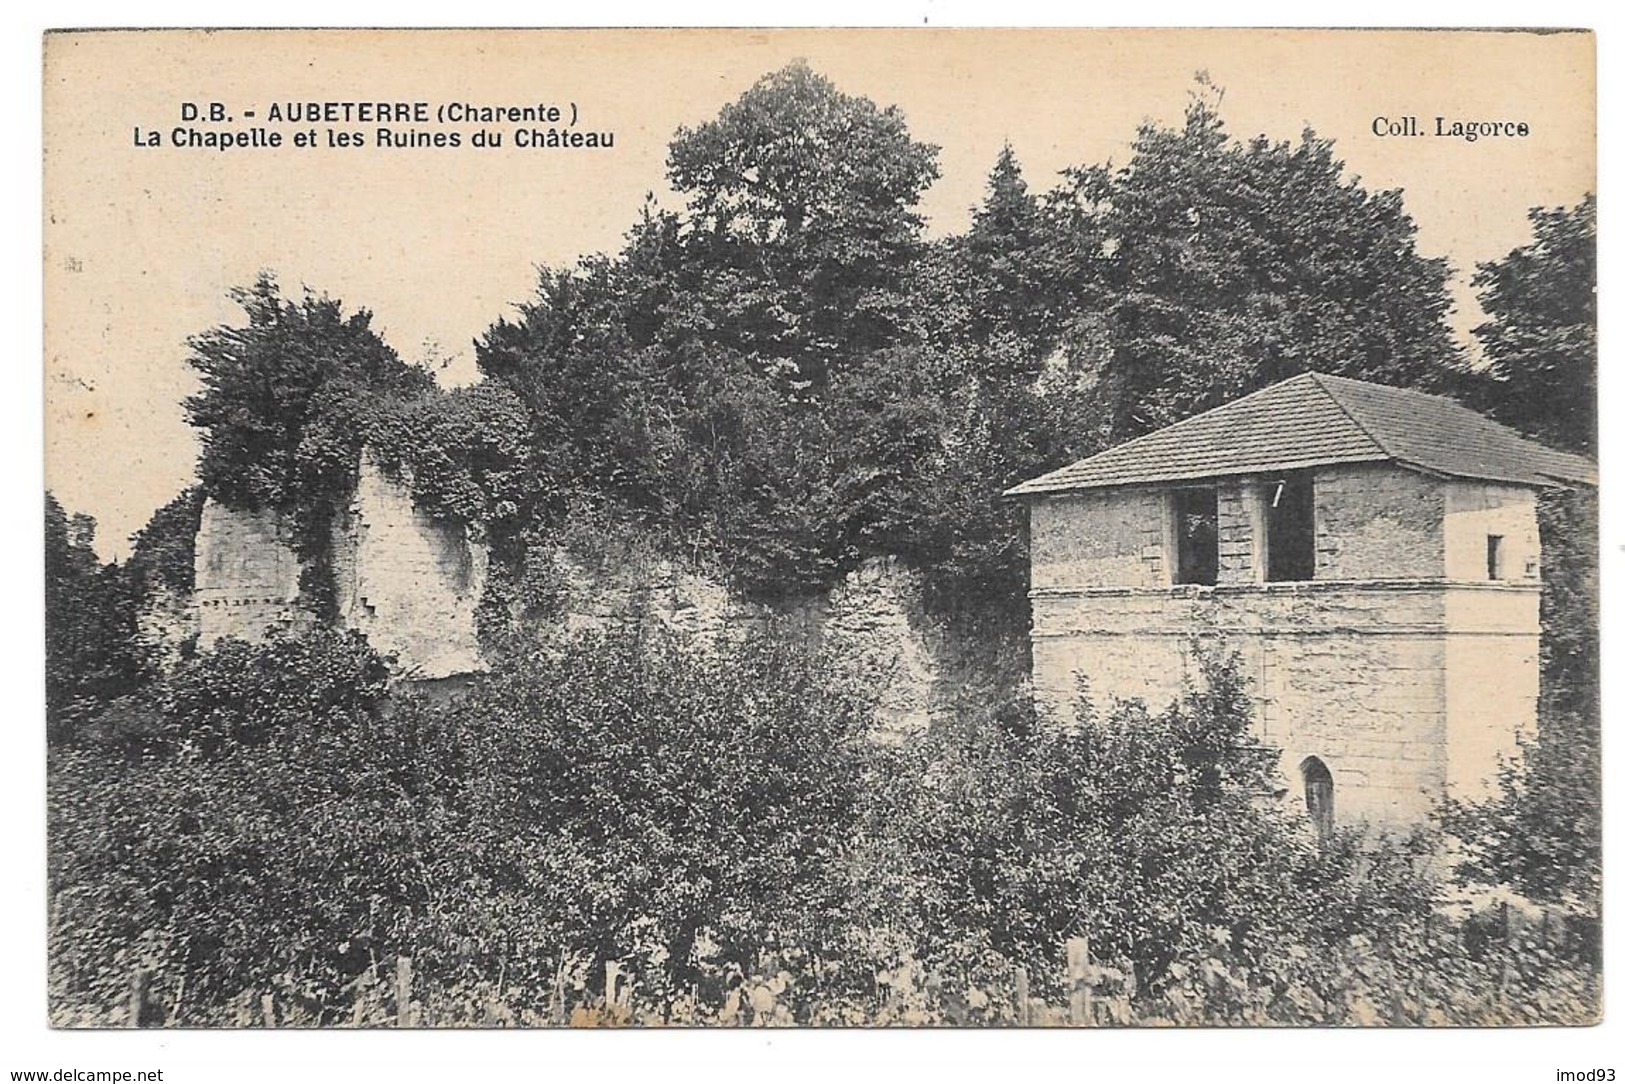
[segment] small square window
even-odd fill
[[[1496,535],[1488,535],[1486,549],[1487,578],[1492,581],[1504,579],[1504,536]]]

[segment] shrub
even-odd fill
[[[50,795],[53,985],[59,1015],[75,1005],[117,1006],[136,966],[159,972],[154,998],[176,1004],[171,1020],[225,1022],[234,997],[272,991],[314,1023],[346,1020],[394,957],[411,954],[428,989],[454,993],[492,984],[541,1005],[561,973],[601,976],[604,961],[638,960],[651,990],[699,981],[701,965],[747,967],[768,944],[818,946],[843,893],[831,870],[854,817],[868,708],[811,659],[774,642],[749,642],[710,656],[628,636],[584,638],[499,673],[466,697],[443,704],[385,698],[385,666],[357,635],[318,631],[253,646],[230,640],[186,663],[153,694],[160,728],[125,747],[67,751],[52,762]]]

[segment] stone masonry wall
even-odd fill
[[[1301,583],[1263,583],[1256,557],[1261,508],[1256,487],[1244,480],[1220,486],[1220,583],[1213,588],[1162,583],[1160,563],[1133,548],[1162,533],[1164,498],[1156,489],[1038,500],[1033,506],[1033,678],[1036,695],[1067,716],[1080,677],[1097,701],[1138,698],[1159,709],[1198,679],[1201,653],[1233,653],[1250,681],[1261,739],[1282,749],[1281,769],[1288,790],[1302,801],[1301,764],[1312,755],[1333,772],[1337,817],[1396,823],[1422,818],[1443,793],[1480,794],[1498,756],[1515,751],[1515,733],[1532,729],[1538,686],[1538,583],[1522,575],[1538,555],[1531,493],[1512,488],[1448,482],[1390,466],[1374,465],[1316,471],[1317,580]],[[1484,566],[1485,532],[1502,534],[1515,579],[1491,584]]]
[[[278,515],[270,511],[236,511],[209,499],[203,506],[195,548],[195,589],[193,602],[197,612],[199,645],[206,648],[222,637],[229,636],[252,640],[261,638],[272,628],[289,626],[302,618],[295,604],[299,591],[300,563],[291,545],[291,532]]]
[[[1156,586],[1165,582],[1165,498],[1160,491],[1100,489],[1060,495],[1032,503],[1031,509],[1031,587]]]
[[[623,555],[620,561],[587,563],[562,550],[553,557],[566,587],[563,611],[554,630],[560,633],[651,625],[708,647],[772,624],[779,634],[805,637],[806,643],[824,648],[835,661],[878,695],[877,713],[883,727],[894,734],[922,730],[948,708],[957,685],[958,659],[941,625],[920,610],[918,576],[894,559],[872,559],[845,577],[828,595],[773,610],[742,600],[713,579],[654,554]]]
[[[881,723],[892,733],[922,729],[945,710],[956,694],[964,664],[940,626],[920,609],[918,577],[895,560],[871,560],[845,578],[829,595],[776,611],[742,601],[713,579],[635,547],[605,560],[587,561],[561,549],[552,556],[563,591],[561,612],[543,636],[651,623],[704,645],[768,625],[822,646],[858,680],[877,690]],[[353,499],[334,522],[333,557],[340,626],[360,630],[377,650],[394,655],[399,674],[412,679],[440,679],[484,670],[474,621],[487,573],[487,552],[459,527],[430,518],[412,506],[408,489],[364,458]],[[203,647],[225,634],[252,639],[309,617],[297,607],[299,566],[286,525],[273,513],[244,513],[207,503],[197,543],[195,608]]]
[[[408,488],[386,476],[370,457],[363,455],[352,502],[335,523],[333,548],[340,624],[363,633],[377,651],[395,655],[405,675],[433,679],[483,670],[474,614],[481,598],[487,567],[487,552],[461,525],[435,519],[413,507]]]
[[[1329,580],[1440,579],[1445,575],[1444,552],[1445,482],[1387,464],[1361,464],[1319,468],[1314,473],[1316,556],[1316,578]]]
[[[1319,756],[1335,775],[1338,815],[1392,822],[1419,818],[1444,786],[1446,703],[1442,588],[1398,585],[1378,589],[1345,585],[1282,584],[1251,587],[1176,587],[1158,591],[1055,593],[1034,597],[1033,683],[1040,698],[1063,709],[1078,676],[1085,678],[1096,701],[1139,698],[1158,710],[1199,680],[1199,656],[1233,653],[1251,688],[1260,740],[1282,749],[1281,771],[1288,789],[1302,799],[1300,766],[1307,756]]]

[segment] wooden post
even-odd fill
[[[1032,1022],[1030,1004],[1030,992],[1028,971],[1025,966],[1018,966],[1015,971],[1015,997],[1017,1020],[1017,1025],[1023,1027],[1030,1026]]]
[[[1068,939],[1066,944],[1070,993],[1069,1002],[1070,1023],[1074,1026],[1093,1026],[1092,981],[1088,935]]]
[[[269,992],[261,995],[261,1009],[264,1027],[274,1030],[277,1026],[273,997]]]
[[[550,1017],[553,1025],[563,1026],[568,1020],[565,1002],[565,983],[564,962],[562,958],[556,971],[553,989],[551,997]]]
[[[1511,980],[1513,945],[1511,911],[1508,901],[1503,900],[1501,907],[1501,920],[1503,940],[1503,954],[1497,992],[1500,1003],[1504,1007],[1506,1002]]]
[[[127,1026],[131,1028],[139,1028],[143,1026],[142,1020],[151,976],[147,969],[138,967],[132,973],[131,977]]]
[[[412,965],[411,958],[407,956],[399,956],[396,963],[396,984],[397,1028],[408,1028],[412,1026],[411,1013],[411,995]]]
[[[180,1012],[186,985],[186,976],[184,972],[180,975],[177,985],[176,993],[166,1021],[167,1026],[178,1026],[180,1022]]]

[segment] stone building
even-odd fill
[[[1539,683],[1540,558],[1535,496],[1544,487],[1596,484],[1589,461],[1540,446],[1448,399],[1334,376],[1306,373],[1010,489],[1030,507],[1033,678],[1037,693],[1065,714],[1081,676],[1097,700],[1141,698],[1155,708],[1171,700],[1194,678],[1198,651],[1232,651],[1249,679],[1262,742],[1281,749],[1286,784],[1323,829],[1340,819],[1400,823],[1421,817],[1442,794],[1482,794],[1500,756],[1516,752],[1516,734],[1534,731]]]

